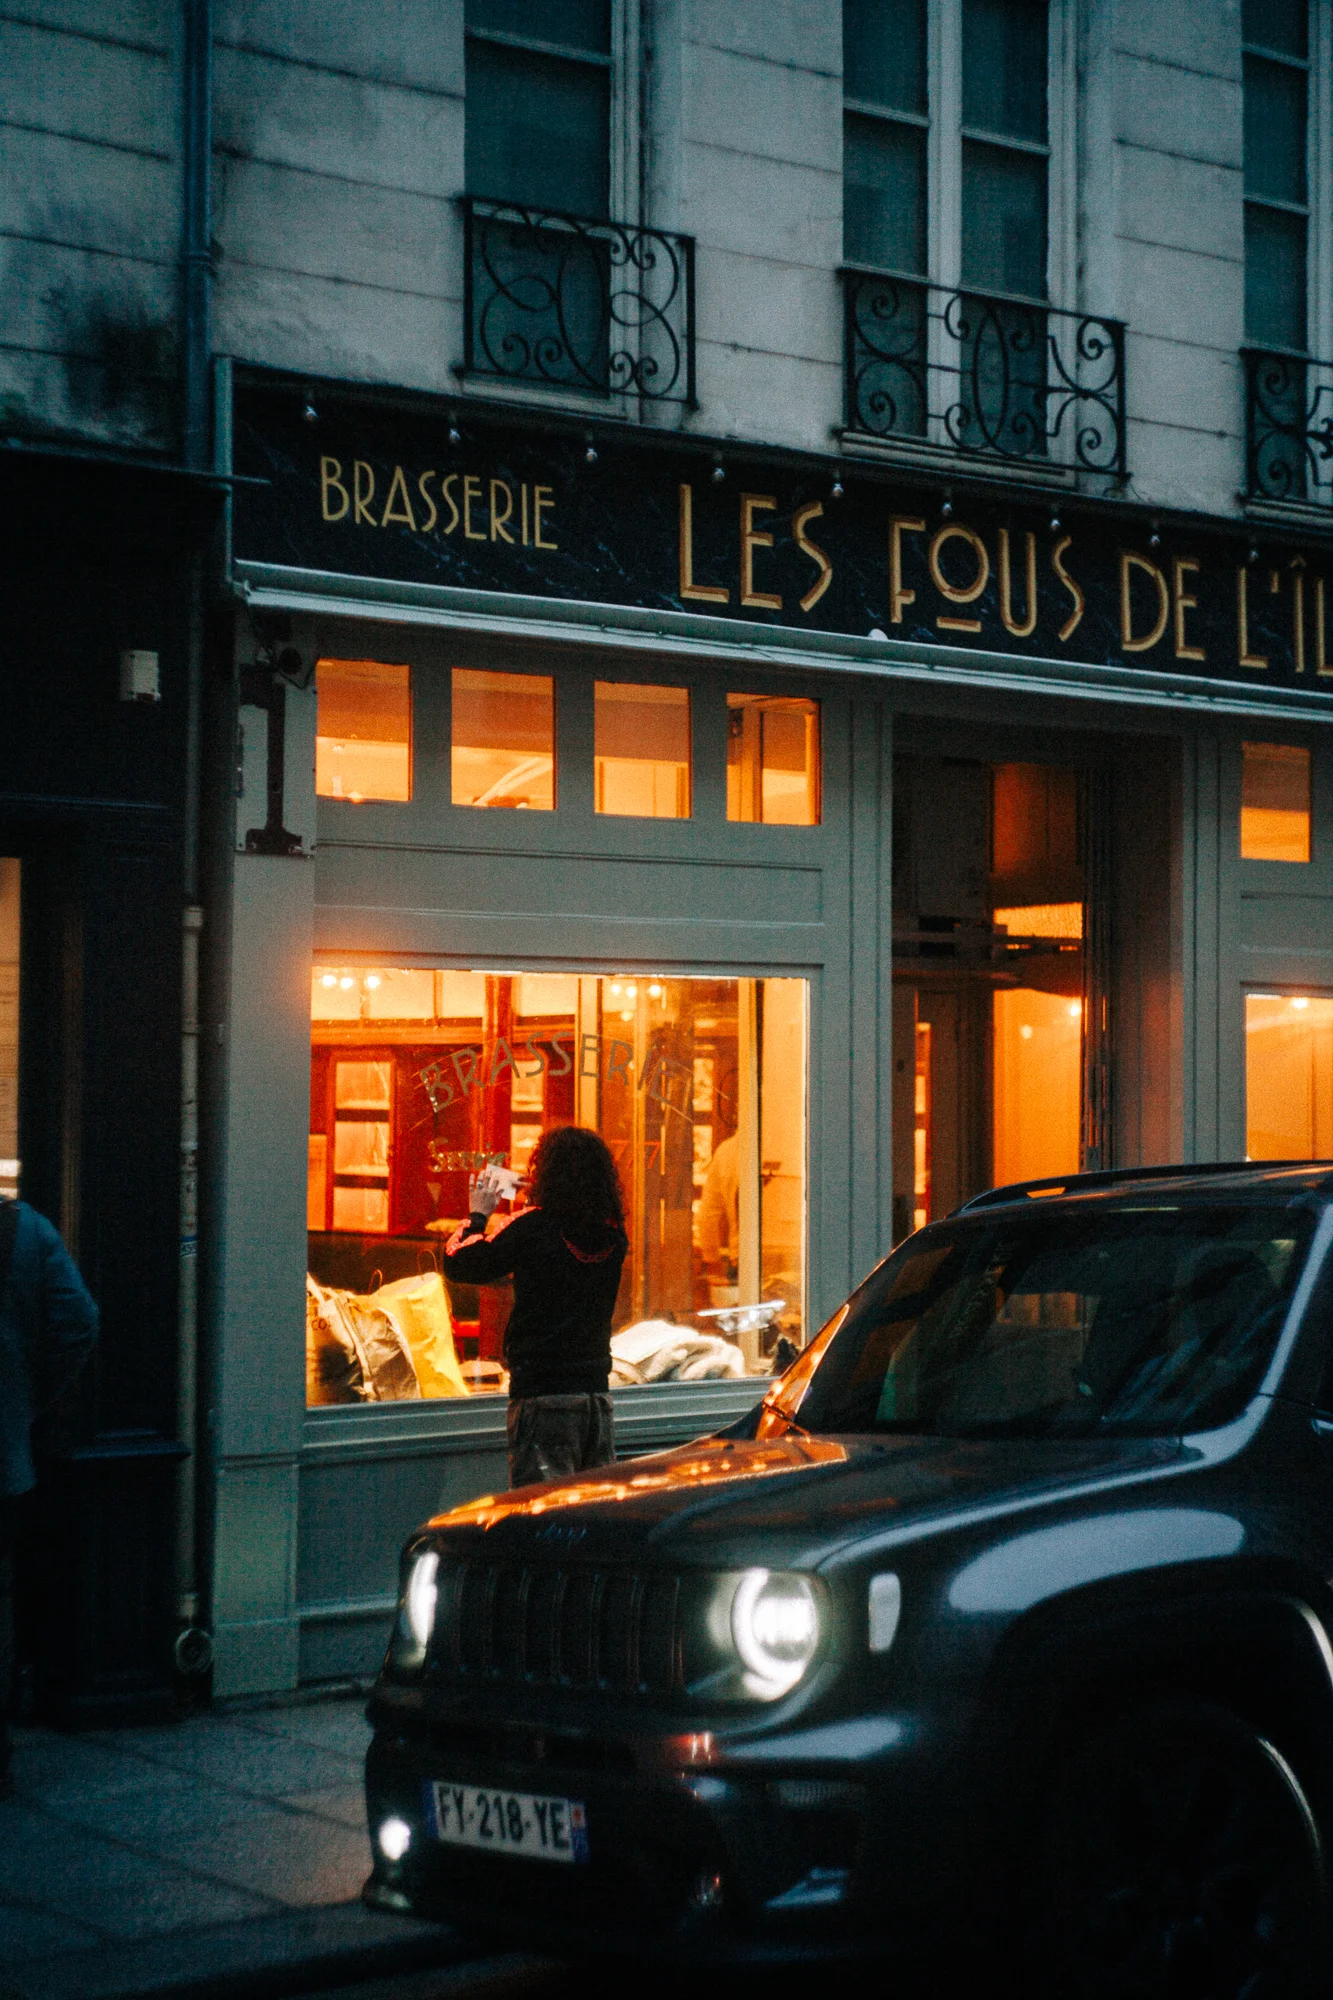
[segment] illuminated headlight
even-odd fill
[[[820,1635],[819,1605],[810,1578],[797,1574],[751,1569],[740,1578],[731,1606],[731,1630],[734,1647],[745,1669],[746,1691],[763,1699],[775,1699],[790,1690],[801,1678],[815,1657]]]
[[[439,1557],[436,1551],[423,1551],[414,1558],[407,1569],[401,1593],[399,1614],[392,1647],[393,1663],[401,1668],[411,1669],[421,1666],[433,1630],[437,1605]]]

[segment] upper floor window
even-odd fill
[[[1262,345],[1304,352],[1307,344],[1307,296],[1309,40],[1306,0],[1243,0],[1244,76],[1245,315],[1247,339]]]
[[[936,33],[930,34],[926,0],[844,0],[844,251],[850,261],[953,284],[1041,299],[1047,290],[1048,124],[1048,0],[939,0]],[[957,65],[945,58],[949,47],[962,49]]]
[[[466,0],[465,85],[465,177],[469,194],[601,219],[610,212],[612,42],[610,0]]]

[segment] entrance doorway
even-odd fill
[[[1100,841],[1093,780],[1074,766],[907,755],[894,760],[894,1241],[987,1188],[1012,1181],[1075,1173],[1089,1161],[1089,1085],[1100,1073],[1105,1022],[1103,969],[1097,964]]]

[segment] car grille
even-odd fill
[[[607,1690],[640,1695],[668,1695],[681,1684],[679,1617],[680,1582],[676,1576],[574,1567],[472,1562],[441,1570],[435,1625],[427,1669],[437,1677],[477,1682]]]

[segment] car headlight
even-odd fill
[[[774,1573],[760,1567],[745,1572],[736,1589],[731,1608],[731,1632],[735,1650],[746,1670],[745,1683],[747,1691],[764,1699],[776,1699],[796,1685],[813,1660],[820,1638],[820,1610],[814,1587],[808,1577],[793,1573]]]
[[[411,1671],[422,1664],[433,1631],[438,1598],[439,1555],[437,1551],[427,1550],[418,1553],[407,1566],[400,1597],[399,1614],[391,1650],[394,1665]]]

